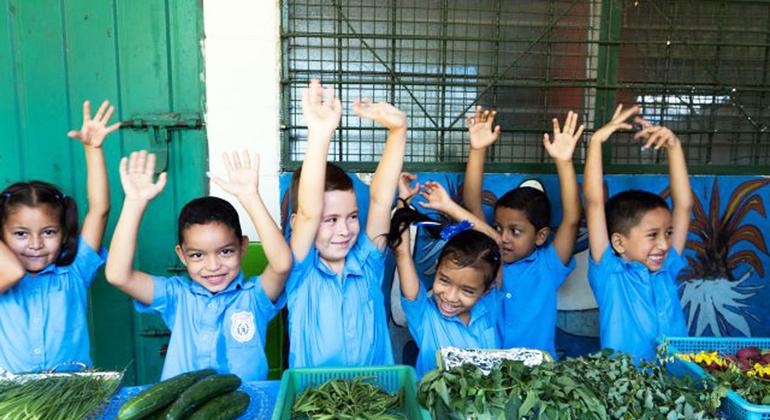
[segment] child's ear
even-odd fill
[[[181,262],[184,266],[187,266],[183,251],[180,245],[176,245],[175,250],[176,254]]]
[[[624,253],[625,238],[621,233],[616,232],[611,234],[610,241],[612,247],[619,255]]]
[[[290,216],[290,228],[293,232],[294,225],[296,218],[296,213],[292,213]]]
[[[249,239],[247,235],[243,235],[242,237],[241,248],[241,256],[245,255],[246,254],[248,249]]]
[[[550,227],[545,227],[541,229],[536,233],[535,242],[538,247],[542,246],[546,241],[547,240],[550,233]]]

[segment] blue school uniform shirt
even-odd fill
[[[225,289],[214,294],[198,283],[185,276],[166,277],[154,276],[154,293],[152,305],[146,305],[135,300],[135,306],[138,311],[159,314],[172,332],[161,376],[161,381],[185,372],[208,368],[214,369],[221,373],[234,373],[244,381],[264,380],[267,376],[268,366],[264,348],[265,337],[268,323],[280,310],[285,302],[282,296],[275,304],[268,298],[261,285],[259,275],[248,279],[241,272]]]
[[[374,245],[365,234],[361,234],[345,259],[342,276],[338,277],[321,259],[316,248],[312,247],[302,262],[295,262],[286,285],[290,342],[289,367],[335,367],[389,365],[394,363],[382,289],[385,266],[385,254]]]
[[[590,258],[588,274],[590,284],[599,307],[601,346],[630,354],[636,363],[640,359],[653,360],[656,356],[656,345],[655,340],[657,336],[687,336],[687,329],[682,307],[678,297],[676,277],[680,270],[686,266],[684,258],[672,247],[661,269],[652,273],[643,264],[633,261],[625,261],[613,252],[612,247],[608,245],[599,263]]]
[[[417,297],[413,300],[409,300],[402,296],[401,300],[407,321],[409,329],[419,349],[416,365],[417,374],[421,376],[437,367],[436,352],[442,347],[452,346],[462,348],[495,349],[500,347],[500,339],[496,325],[500,310],[500,301],[498,292],[494,288],[471,308],[469,322],[467,326],[458,316],[448,317],[443,315],[438,308],[434,299],[427,296],[425,287],[421,284]]]
[[[536,349],[549,352],[554,359],[556,358],[555,337],[557,310],[557,291],[575,267],[574,256],[567,265],[563,264],[552,243],[544,247],[537,248],[528,256],[510,264],[503,264],[503,283],[504,315],[500,326],[504,348],[522,347]]]
[[[97,253],[83,239],[79,237],[77,254],[72,264],[65,266],[50,265],[32,277],[28,272],[15,286],[0,295],[0,367],[14,373],[35,372],[51,369],[59,365],[79,362],[91,367],[89,335],[87,320],[88,289],[98,270],[106,261],[106,252],[103,248]]]

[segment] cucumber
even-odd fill
[[[207,376],[216,374],[216,371],[209,369],[202,370],[181,374],[161,382],[142,392],[124,404],[119,411],[118,416],[118,420],[130,420],[142,418],[168,405],[176,399],[183,391],[187,389],[196,382]]]
[[[236,418],[246,411],[250,402],[250,397],[246,393],[239,391],[236,391],[221,395],[210,400],[197,409],[187,420],[231,420]]]
[[[188,413],[209,400],[217,396],[236,390],[241,384],[241,380],[237,375],[231,374],[218,374],[209,376],[197,382],[181,393],[177,399],[166,409],[165,414],[166,420],[180,420],[185,417]]]

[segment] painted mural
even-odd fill
[[[680,296],[691,336],[770,336],[770,275],[764,268],[770,266],[770,258],[765,237],[770,231],[765,204],[770,202],[770,178],[751,176],[693,176],[690,181],[695,200],[685,256],[690,264],[678,277]],[[582,221],[575,252],[576,269],[558,292],[557,351],[562,355],[572,356],[598,350],[598,309],[587,281],[588,246],[587,231]],[[552,226],[556,227],[562,216],[558,180],[556,175],[486,174],[483,186],[483,202],[488,221],[493,221],[492,214],[496,198],[529,178],[536,178],[543,183],[552,205]],[[383,288],[390,309],[395,350],[399,361],[409,362],[417,352],[410,338],[399,303],[399,290],[394,268],[390,266]],[[627,189],[640,189],[653,192],[669,200],[668,177],[661,175],[618,175],[604,177],[608,196]],[[426,287],[430,289],[435,271],[435,261],[444,244],[416,230],[413,243],[416,266]],[[422,173],[417,176],[421,183],[429,180],[440,182],[457,202],[462,202],[462,173]],[[353,177],[363,225],[368,201],[367,177]],[[290,173],[281,176],[282,215],[287,232],[290,211],[286,192],[290,179]]]

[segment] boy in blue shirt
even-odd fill
[[[303,97],[303,114],[308,127],[307,149],[302,168],[292,179],[291,192],[291,247],[295,262],[286,285],[286,294],[289,313],[290,367],[359,366],[393,364],[393,357],[381,287],[384,274],[384,235],[389,231],[390,213],[402,165],[405,148],[407,123],[405,114],[387,103],[354,102],[353,109],[359,117],[374,121],[388,128],[388,138],[370,188],[370,201],[365,234],[359,236],[358,208],[352,182],[342,169],[326,163],[330,141],[339,123],[342,109],[339,99],[335,98],[333,88],[322,88],[318,80],[312,80]]]
[[[255,224],[269,263],[261,276],[246,279],[241,271],[241,260],[247,248],[248,238],[242,235],[237,212],[227,201],[214,197],[197,198],[186,204],[179,217],[177,255],[187,270],[187,276],[162,277],[149,275],[132,269],[139,225],[148,203],[162,191],[166,181],[166,173],[161,174],[153,183],[155,156],[142,151],[121,160],[120,174],[125,196],[124,205],[114,233],[106,266],[106,279],[136,300],[136,310],[159,314],[172,332],[161,380],[189,371],[207,368],[238,375],[245,381],[264,380],[268,371],[264,347],[267,324],[285,303],[280,298],[291,265],[290,251],[280,231],[268,213],[258,193],[258,160],[252,165],[249,154],[224,156],[229,179],[214,178],[214,182],[237,198]]]
[[[631,190],[614,195],[605,205],[602,177],[602,145],[616,130],[633,128],[626,121],[638,113],[638,105],[625,110],[619,105],[611,121],[593,134],[590,141],[585,169],[584,184],[590,250],[589,281],[598,304],[600,316],[600,339],[602,347],[629,353],[635,359],[655,359],[655,340],[657,336],[687,336],[687,329],[676,286],[676,275],[686,264],[682,255],[686,243],[693,202],[683,149],[679,140],[668,128],[653,125],[637,116],[635,121],[643,127],[633,138],[646,140],[643,149],[666,149],[669,162],[669,174],[673,212],[661,197],[645,191]]]
[[[552,243],[545,245],[550,233],[550,203],[544,191],[533,187],[521,186],[506,193],[497,200],[494,212],[495,224],[501,237],[502,271],[503,316],[500,325],[504,348],[521,347],[543,350],[556,357],[555,338],[557,307],[557,291],[574,268],[573,252],[580,220],[581,210],[576,176],[572,160],[574,150],[582,135],[583,125],[577,126],[577,114],[569,111],[562,130],[557,119],[553,119],[553,142],[548,134],[544,134],[544,147],[555,163],[559,180],[564,215]],[[477,107],[475,116],[466,118],[472,145],[466,169],[464,192],[464,203],[469,210],[480,218],[485,217],[481,205],[481,189],[486,149],[499,138],[500,127],[492,128],[495,112]]]

